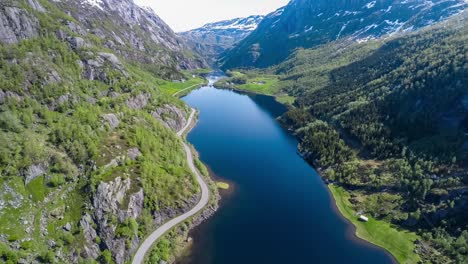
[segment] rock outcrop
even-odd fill
[[[148,103],[148,101],[151,95],[150,94],[142,93],[135,96],[133,96],[127,100],[127,107],[134,110],[140,110],[144,108]]]
[[[102,241],[111,252],[114,259],[117,264],[121,264],[129,260],[131,256],[137,248],[139,244],[139,239],[136,233],[131,240],[131,248],[127,247],[125,238],[118,237],[116,233],[117,225],[130,218],[137,219],[140,215],[143,208],[144,196],[143,189],[140,188],[136,193],[129,193],[132,183],[130,179],[124,179],[118,177],[109,183],[103,182],[98,186],[94,199],[94,214],[97,226],[98,233]],[[90,231],[90,238],[92,238],[92,231]],[[112,220],[117,218],[117,223]],[[93,252],[91,247],[90,253]]]
[[[0,5],[0,43],[7,44],[16,44],[21,40],[38,36],[39,26],[38,19],[30,14],[25,10],[18,7],[12,6],[6,6]],[[31,0],[32,3],[36,1]]]
[[[82,74],[83,78],[90,80],[98,80],[106,83],[109,82],[108,77],[108,72],[113,70],[117,71],[124,76],[127,77],[129,76],[119,59],[112,53],[107,53],[101,52],[96,55],[92,53],[87,54],[91,57],[95,57],[93,59],[89,59],[81,61],[80,65],[83,71]]]
[[[160,121],[168,127],[175,131],[178,131],[182,129],[185,125],[187,121],[186,114],[185,112],[173,105],[165,105],[163,106],[158,108],[154,111],[152,113],[153,117],[158,120]]]
[[[119,126],[120,122],[118,116],[115,114],[109,113],[111,114],[106,114],[102,115],[102,117],[104,120],[109,126],[112,130],[113,130]]]

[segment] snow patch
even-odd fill
[[[103,4],[102,0],[84,0],[80,3],[82,3],[82,5],[91,5],[91,6],[99,8],[101,10],[103,10],[102,5]]]
[[[306,25],[304,32],[306,33],[311,31],[312,29],[313,31],[314,26],[311,26],[307,28],[307,27]]]
[[[370,9],[374,7],[376,3],[376,1],[373,1],[368,3],[363,7],[367,7],[365,8]]]

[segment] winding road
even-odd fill
[[[194,215],[200,211],[206,206],[209,201],[209,190],[207,185],[198,171],[195,166],[193,160],[193,156],[190,148],[183,140],[182,142],[183,146],[186,153],[187,158],[187,162],[191,170],[196,176],[197,181],[201,188],[202,193],[201,198],[197,205],[187,212],[177,217],[172,219],[161,226],[148,236],[140,246],[135,255],[133,259],[132,264],[139,264],[143,263],[146,253],[150,250],[152,245],[162,236],[169,230],[190,217]],[[181,138],[190,126],[192,122],[195,115],[195,111],[193,108],[186,125],[176,134]]]

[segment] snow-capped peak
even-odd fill
[[[102,4],[103,4],[102,0],[83,0],[81,1],[82,5],[90,5],[98,8],[102,10],[103,10]]]

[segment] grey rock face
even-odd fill
[[[70,223],[65,223],[67,224],[63,227],[65,231],[69,231],[67,232],[71,231],[72,227]]]
[[[46,12],[45,8],[41,5],[40,4],[37,0],[27,0],[27,3],[35,10],[39,12]]]
[[[13,44],[17,43],[21,40],[38,36],[38,32],[39,24],[37,19],[24,10],[17,7],[0,6],[0,43],[7,44]]]
[[[80,35],[85,35],[89,32],[101,38],[106,45],[114,50],[114,52],[128,59],[135,60],[145,63],[155,63],[162,64],[180,69],[193,69],[206,66],[202,59],[184,55],[189,51],[188,46],[171,30],[169,26],[156,15],[153,10],[136,5],[133,0],[102,0],[96,5],[92,5],[82,1],[58,1],[54,2],[58,7],[68,13],[78,21],[79,25],[71,23],[68,26],[72,31]],[[116,27],[119,31],[98,26],[104,21],[110,23]],[[166,60],[164,56],[170,56],[171,60]]]
[[[71,48],[77,50],[75,49],[79,49],[87,47],[87,45],[83,38],[79,37],[72,37],[68,38],[68,40],[69,43]]]
[[[15,93],[10,91],[6,91],[0,90],[0,104],[5,102],[8,98],[12,98],[19,102],[19,101],[23,100],[23,97]]]
[[[116,114],[106,114],[102,115],[102,117],[109,125],[112,130],[116,128],[117,128],[120,123],[120,122]]]
[[[99,247],[95,242],[95,240],[97,236],[96,230],[94,229],[92,225],[93,221],[90,215],[89,214],[85,214],[82,218],[80,222],[80,225],[83,231],[84,236],[86,241],[84,247],[84,251],[81,255],[85,258],[90,258],[95,259],[100,256],[98,255],[100,254]]]
[[[132,97],[128,99],[126,104],[130,109],[139,110],[143,109],[148,103],[149,97],[150,99],[150,94],[147,94],[143,93],[136,96]]]
[[[119,71],[123,76],[127,77],[129,76],[119,59],[113,54],[100,52],[94,59],[90,59],[81,61],[81,65],[83,70],[83,77],[89,80],[98,80],[104,82],[108,82],[108,78],[106,73],[106,69],[110,68],[111,69]]]
[[[47,170],[47,166],[48,165],[40,163],[42,164],[37,164],[31,165],[28,169],[25,174],[25,184],[27,184],[36,178],[45,174],[46,174]]]
[[[187,121],[185,112],[175,106],[171,105],[165,105],[161,107],[156,109],[152,114],[154,118],[160,121],[167,126],[175,131],[178,131],[182,129],[185,125]]]
[[[131,180],[129,179],[123,180],[119,177],[113,181],[108,183],[103,182],[99,185],[94,198],[95,218],[98,228],[98,232],[102,240],[112,253],[114,259],[117,264],[121,264],[129,260],[131,256],[136,250],[139,243],[139,239],[137,235],[131,240],[131,248],[127,248],[126,243],[124,238],[118,238],[115,233],[116,226],[109,221],[110,217],[115,216],[119,222],[122,222],[129,218],[137,219],[140,215],[143,208],[144,196],[143,189],[141,189],[137,192],[132,194],[127,192],[131,189]],[[123,204],[127,198],[128,196],[128,205]]]
[[[137,148],[132,148],[127,151],[127,153],[128,157],[132,160],[136,160],[141,154],[140,150]]]
[[[179,34],[187,43],[191,48],[200,54],[208,61],[213,63],[215,59],[217,59],[220,54],[230,48],[250,34],[257,26],[263,18],[263,16],[250,16],[245,18],[239,18],[211,23],[207,24],[202,27],[185,32],[179,33]]]

